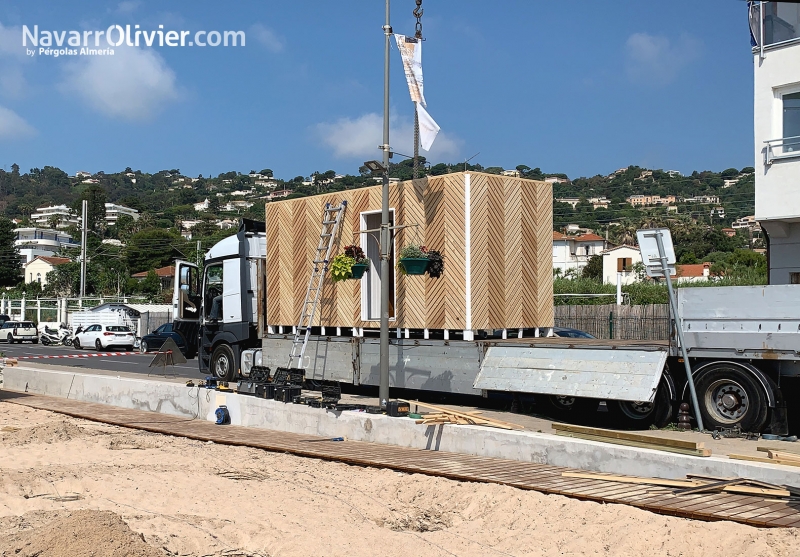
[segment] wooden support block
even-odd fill
[[[773,459],[791,461],[796,461],[800,465],[800,454],[796,454],[787,452],[783,452],[770,450],[768,452],[769,458]]]
[[[698,442],[627,432],[588,427],[566,424],[555,423],[551,426],[558,431],[567,431],[589,435],[606,437],[631,441],[635,441],[655,445],[660,445],[693,450],[704,449],[705,447],[703,442]]]
[[[663,446],[658,444],[648,443],[625,439],[595,435],[591,435],[568,431],[556,431],[557,435],[572,437],[587,440],[621,445],[682,454],[693,456],[706,457],[711,456],[711,450],[703,448],[699,449],[691,449],[669,446]]]

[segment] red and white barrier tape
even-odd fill
[[[43,355],[21,356],[15,358],[19,360],[32,359],[45,359],[68,358],[81,358],[100,357],[121,356],[136,355],[140,353],[136,352],[109,352],[107,353],[95,353],[77,354],[55,355]]]

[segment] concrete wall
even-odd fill
[[[23,366],[5,369],[5,389],[35,393],[213,421],[215,408],[223,404],[228,407],[232,424],[326,437],[345,436],[350,440],[383,443],[425,450],[437,450],[569,467],[602,472],[668,478],[682,478],[689,473],[719,476],[746,477],[776,484],[800,485],[800,469],[794,467],[752,463],[713,456],[704,458],[575,439],[527,431],[509,431],[477,426],[422,426],[407,418],[397,418],[353,412],[336,412],[196,388],[188,388],[179,383],[82,374]]]

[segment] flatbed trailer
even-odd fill
[[[531,394],[557,412],[579,412],[605,401],[610,411],[640,427],[664,425],[676,417],[679,403],[688,401],[687,380],[675,334],[663,341],[595,340],[552,338],[550,327],[470,330],[417,329],[393,327],[389,355],[391,388],[474,395]],[[729,428],[787,434],[789,412],[797,412],[795,401],[784,396],[785,387],[792,387],[800,376],[800,290],[795,285],[774,286],[679,288],[678,313],[672,328],[682,327],[705,428]],[[266,322],[265,224],[245,221],[238,234],[222,241],[210,249],[203,273],[192,263],[176,262],[175,329],[186,337],[190,352],[196,352],[201,373],[231,381],[248,377],[253,366],[286,367],[295,333],[293,326],[270,326]],[[311,330],[301,363],[308,382],[326,381],[373,386],[379,385],[379,338],[376,330],[362,327],[315,327]]]

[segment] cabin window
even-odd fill
[[[800,273],[796,272],[791,272],[790,275],[790,284],[800,284]]]
[[[205,273],[204,298],[204,310],[206,319],[222,319],[223,272],[223,265],[220,263],[206,266]]]
[[[370,267],[361,280],[361,320],[366,321],[380,321],[380,295],[381,291],[380,260],[380,234],[379,230],[382,218],[381,211],[361,213],[361,231],[369,230],[374,232],[362,232],[360,236],[360,244],[370,262]],[[389,297],[389,313],[390,319],[394,319],[396,302],[395,250],[396,246],[392,243],[390,252],[389,279],[390,288]],[[394,209],[390,209],[390,222],[393,227],[395,220],[395,214]]]

